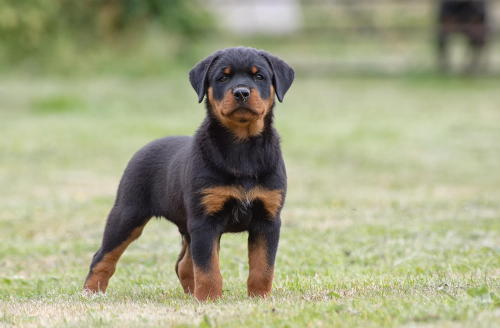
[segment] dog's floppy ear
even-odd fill
[[[294,79],[294,70],[286,63],[282,60],[264,51],[258,52],[266,59],[271,67],[273,74],[273,84],[278,99],[281,103],[285,94],[290,87]]]
[[[198,99],[199,103],[201,103],[206,93],[207,89],[207,78],[208,72],[210,68],[213,63],[219,56],[220,52],[217,52],[206,58],[193,67],[189,73],[189,79],[192,86],[198,95]]]

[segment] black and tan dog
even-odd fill
[[[449,42],[450,36],[455,34],[464,36],[467,40],[470,52],[469,56],[470,58],[467,66],[465,72],[470,73],[477,71],[480,67],[482,54],[484,49],[487,44],[489,36],[489,19],[488,15],[489,5],[489,0],[440,0],[438,4],[437,45],[438,58],[439,66],[442,71],[448,71],[450,67],[448,55]]]
[[[145,225],[151,217],[164,217],[176,224],[182,236],[182,248],[176,266],[176,272],[185,292],[193,294],[198,300],[215,299],[222,295],[222,281],[218,258],[221,235],[226,232],[249,232],[248,242],[249,262],[248,292],[249,296],[267,296],[271,290],[275,260],[280,232],[280,214],[286,194],[286,174],[279,143],[279,137],[273,126],[273,110],[275,96],[282,101],[294,78],[294,71],[283,61],[268,53],[250,48],[237,47],[218,51],[196,65],[189,74],[191,84],[197,93],[199,102],[206,96],[206,117],[194,137],[181,136],[164,138],[152,142],[137,152],[128,164],[120,183],[115,203],[108,217],[101,246],[93,258],[84,288],[92,292],[105,291],[120,257],[130,243],[139,237]]]

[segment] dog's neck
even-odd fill
[[[243,139],[239,139],[213,115],[209,104],[207,104],[207,116],[197,132],[195,138],[196,145],[200,148],[206,162],[222,173],[237,177],[257,178],[273,171],[281,157],[279,142],[279,137],[273,126],[273,108],[270,109],[264,119],[264,128],[260,134]]]

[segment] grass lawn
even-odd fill
[[[0,327],[144,327],[148,326],[257,327],[495,327],[500,319],[500,82],[491,78],[469,80],[428,76],[383,78],[369,77],[326,79],[299,76],[283,103],[275,109],[289,176],[289,192],[283,217],[282,237],[278,253],[273,296],[265,300],[246,298],[247,256],[245,234],[223,235],[221,249],[221,264],[224,281],[224,297],[215,303],[199,303],[183,293],[173,269],[181,243],[175,226],[161,219],[150,222],[140,239],[129,247],[118,266],[106,295],[88,296],[80,293],[92,254],[96,251],[121,173],[132,154],[148,141],[167,135],[193,134],[205,113],[184,75],[161,78],[60,78],[34,79],[17,76],[0,79],[0,315]]]

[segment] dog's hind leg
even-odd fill
[[[446,26],[441,26],[438,30],[437,35],[436,46],[438,66],[439,70],[444,73],[448,72],[450,68],[449,59],[448,49],[449,45],[449,33]]]
[[[89,272],[84,285],[84,289],[92,292],[96,292],[100,291],[105,292],[109,281],[115,270],[117,262],[129,244],[140,236],[145,225],[148,221],[150,217],[142,215],[134,207],[119,206],[115,206],[109,214],[104,233],[102,244],[100,248],[95,254],[91,263]]]
[[[485,30],[480,27],[471,27],[471,31],[468,31],[469,51],[469,61],[465,68],[465,74],[473,74],[477,72],[481,69],[483,51],[486,44],[486,34]]]
[[[177,275],[183,288],[185,293],[192,294],[194,293],[194,279],[193,262],[191,254],[190,245],[190,239],[188,235],[183,235],[182,244],[182,248],[177,261],[175,269]]]

